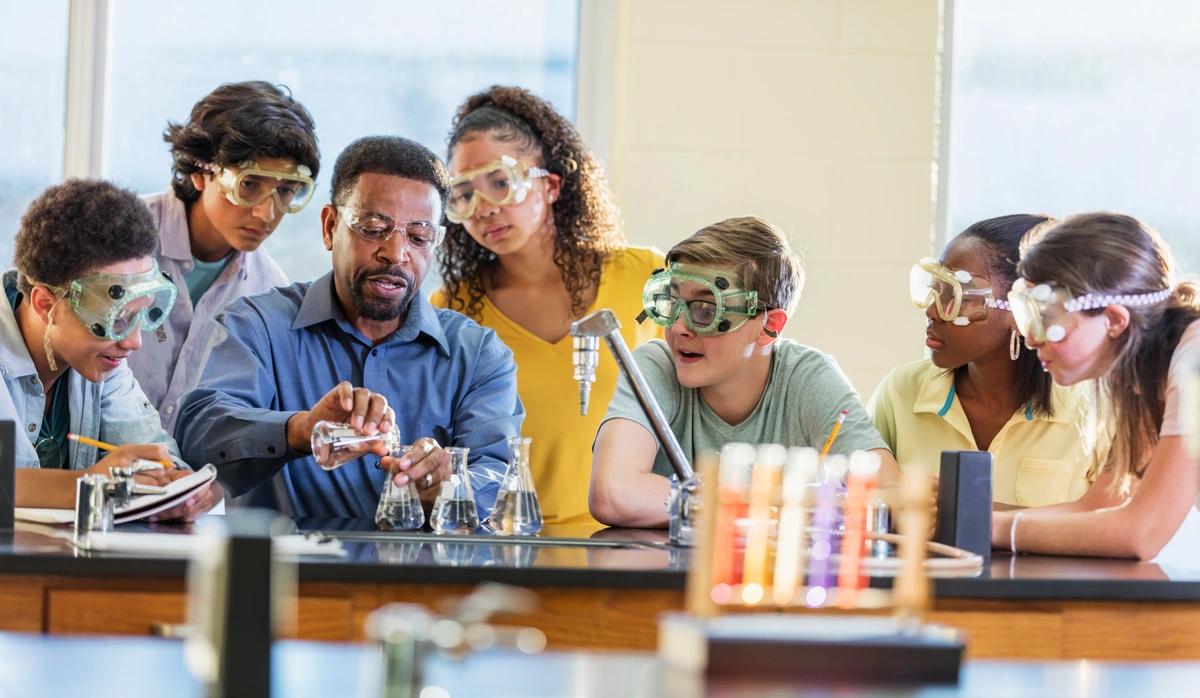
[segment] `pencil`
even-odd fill
[[[833,444],[848,414],[848,409],[842,409],[833,427],[829,436],[821,449],[820,456],[823,457],[827,455]]]
[[[115,451],[118,446],[105,442],[72,433],[68,433],[66,437],[70,440],[76,441],[83,444],[92,446],[105,451]],[[170,470],[174,468],[174,463],[168,459],[162,459],[157,461],[163,465],[165,469]]]

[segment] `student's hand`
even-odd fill
[[[193,494],[184,502],[172,508],[147,518],[152,522],[174,521],[189,522],[195,521],[199,516],[207,512],[224,498],[223,487],[215,480]],[[178,470],[167,471],[168,479],[172,481],[193,474],[187,471]]]
[[[435,500],[442,482],[448,479],[451,473],[449,455],[433,438],[423,437],[412,444],[401,458],[395,459],[388,457],[381,459],[380,466],[392,473],[394,482],[401,487],[411,482],[416,485],[423,504],[431,505]]]
[[[346,423],[363,435],[371,435],[391,430],[395,420],[394,412],[387,404],[387,397],[364,388],[355,388],[347,381],[343,381],[321,398],[310,410],[297,412],[287,422],[287,437],[289,449],[304,453],[311,453],[311,434],[316,423],[323,420]],[[380,442],[375,442],[370,450],[380,456],[387,455],[387,448]]]
[[[110,469],[114,467],[126,467],[130,466],[139,459],[154,461],[169,459],[169,453],[165,445],[157,443],[155,444],[135,444],[123,445],[110,452],[93,466],[83,472],[91,474],[99,474],[110,477]],[[168,476],[171,471],[160,469],[143,471],[135,475],[137,481],[147,485],[164,486],[172,479]]]

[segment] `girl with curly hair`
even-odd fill
[[[632,347],[662,334],[654,323],[637,324],[643,284],[664,261],[659,250],[626,245],[600,164],[585,146],[575,126],[546,101],[521,88],[496,86],[468,98],[455,115],[448,141],[452,189],[446,211],[447,237],[438,254],[445,286],[433,296],[433,305],[460,311],[493,330],[513,350],[518,366],[518,391],[526,409],[525,434],[534,438],[530,464],[546,523],[594,523],[587,502],[593,438],[615,390],[618,370],[610,355],[602,355],[588,415],[578,415],[578,387],[572,377],[570,324],[593,309],[610,308],[622,319],[624,340]]]

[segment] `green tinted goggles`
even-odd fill
[[[164,323],[172,308],[176,295],[176,287],[155,263],[149,271],[132,275],[100,274],[76,279],[65,289],[55,288],[68,302],[74,313],[95,336],[112,341],[122,341],[138,328],[149,331],[156,330]]]
[[[656,270],[645,284],[643,292],[643,311],[638,318],[639,322],[647,318],[664,327],[672,327],[682,314],[686,327],[700,335],[724,334],[738,329],[760,311],[757,292],[742,288],[742,281],[738,276],[727,271],[683,263],[672,263],[665,269]]]

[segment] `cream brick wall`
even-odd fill
[[[931,171],[935,144],[935,55],[938,43],[938,0],[618,0],[608,8],[612,34],[611,100],[590,96],[611,119],[601,148],[631,242],[667,248],[703,225],[734,215],[757,214],[783,226],[808,256],[808,285],[786,334],[835,356],[865,399],[889,367],[923,356],[923,318],[906,299],[906,272],[915,259],[932,251],[933,212]]]

